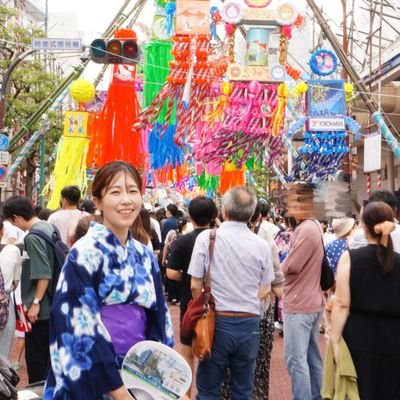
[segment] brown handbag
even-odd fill
[[[214,250],[216,234],[216,229],[212,229],[210,232],[209,257],[209,266],[204,283],[204,289],[200,297],[203,297],[203,309],[200,317],[197,321],[194,327],[194,335],[192,343],[192,349],[195,356],[199,358],[200,361],[209,360],[211,357],[211,351],[213,343],[215,327],[215,304],[211,292],[211,262]]]

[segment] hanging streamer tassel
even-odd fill
[[[174,134],[175,136],[176,125],[168,125],[168,127],[163,135],[164,127],[162,123],[156,123],[153,128],[149,133],[148,144],[148,148],[150,155],[150,165],[152,169],[159,169],[166,165],[170,164],[174,168],[181,165],[183,162],[183,150],[175,144],[173,140]]]
[[[47,206],[50,209],[54,210],[60,207],[61,191],[65,186],[73,184],[78,186],[82,192],[85,192],[87,187],[86,168],[86,157],[89,145],[89,138],[85,137],[81,138],[73,137],[64,137],[59,146],[56,158],[55,167],[50,182],[56,182],[52,190],[51,197]],[[50,190],[50,183],[44,188],[44,194],[47,194]]]
[[[278,90],[278,106],[274,111],[271,117],[271,121],[272,123],[271,128],[271,132],[273,136],[279,136],[284,125],[285,113],[285,109],[289,93],[289,89],[287,85],[283,83],[279,85]]]
[[[174,27],[173,20],[176,10],[176,6],[174,2],[170,1],[165,5],[165,9],[166,15],[165,22],[163,27],[166,34],[166,36],[170,37],[173,35],[174,31]]]

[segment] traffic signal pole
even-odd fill
[[[28,133],[34,124],[37,123],[44,113],[46,113],[53,103],[60,95],[74,80],[78,79],[91,59],[88,58],[75,68],[73,72],[50,94],[46,101],[41,104],[39,108],[14,135],[10,142],[10,152],[14,152],[18,147],[18,143],[23,136]],[[130,14],[134,12],[145,0],[138,0],[133,9],[127,12],[127,9],[132,0],[126,0],[121,7],[105,31],[103,35],[104,38],[110,38],[116,30],[120,28],[124,22],[128,19]]]
[[[381,133],[388,143],[397,158],[400,158],[400,147],[399,143],[391,132],[384,119],[384,116],[380,113],[378,105],[371,94],[370,94],[364,81],[357,72],[349,60],[345,52],[330,28],[326,20],[323,16],[321,11],[316,4],[314,0],[307,0],[307,2],[314,14],[322,30],[331,44],[335,52],[352,81],[356,87],[359,95],[372,115],[374,121],[380,129]]]

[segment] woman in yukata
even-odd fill
[[[127,163],[116,161],[102,167],[96,175],[92,190],[97,209],[102,212],[103,224],[92,222],[86,235],[76,242],[68,255],[59,279],[50,317],[50,337],[51,369],[46,383],[44,399],[63,399],[90,400],[105,399],[124,400],[132,398],[123,385],[119,370],[124,356],[132,345],[143,340],[154,340],[173,347],[173,329],[164,296],[159,267],[151,251],[144,245],[132,238],[128,230],[140,212],[142,205],[141,189],[142,181],[138,171]]]

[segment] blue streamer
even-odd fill
[[[149,133],[148,144],[148,150],[150,154],[150,164],[152,169],[159,169],[167,165],[171,164],[174,169],[177,166],[181,166],[183,162],[183,149],[177,146],[173,140],[176,130],[176,125],[168,125],[166,132],[162,136],[165,125],[157,122]]]
[[[212,39],[216,40],[218,39],[217,32],[217,28],[216,30],[217,24],[217,16],[219,12],[219,11],[218,7],[214,6],[213,5],[210,9],[211,21],[210,26],[210,30],[212,38]]]
[[[168,37],[172,36],[174,32],[173,20],[176,10],[176,6],[174,2],[170,1],[165,6],[165,11],[166,15],[165,22],[163,27],[165,32]]]

